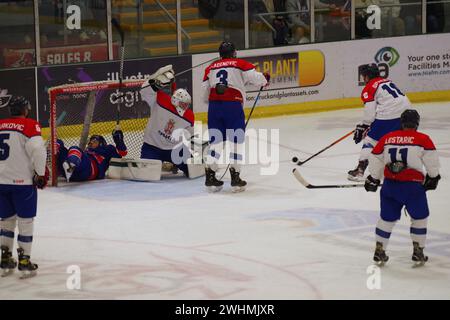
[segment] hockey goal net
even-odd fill
[[[107,142],[113,144],[112,133],[116,126],[116,120],[120,117],[120,126],[124,134],[124,140],[128,150],[128,157],[139,158],[143,139],[143,133],[150,114],[150,110],[147,104],[140,97],[140,87],[145,80],[128,80],[121,83],[117,81],[103,81],[69,84],[53,87],[48,90],[50,102],[50,117],[49,121],[50,133],[48,148],[48,166],[50,173],[51,186],[57,186],[59,177],[57,157],[58,150],[57,139],[62,140],[66,148],[77,146],[84,150],[88,141],[89,136],[96,134],[104,136]]]

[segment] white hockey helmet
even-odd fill
[[[171,98],[171,102],[177,109],[179,108],[184,110],[188,109],[191,104],[191,97],[187,90],[181,88],[176,90],[173,94]]]

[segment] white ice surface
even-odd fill
[[[250,128],[280,128],[280,169],[276,176],[261,176],[257,165],[245,166],[242,175],[249,183],[247,191],[239,194],[230,193],[228,175],[223,193],[209,194],[204,191],[203,180],[167,179],[157,183],[144,183],[108,180],[48,189],[40,192],[32,259],[39,264],[38,277],[20,281],[17,275],[0,279],[0,299],[411,299],[450,299],[450,214],[449,209],[450,103],[417,106],[422,115],[421,130],[431,136],[440,152],[442,178],[438,190],[428,193],[431,216],[428,230],[429,240],[425,249],[430,258],[425,268],[411,269],[411,242],[409,238],[409,219],[404,216],[394,230],[388,252],[390,260],[381,271],[381,290],[369,290],[366,285],[374,247],[374,229],[379,209],[379,193],[366,193],[363,188],[309,190],[300,185],[290,173],[294,166],[289,160],[295,155],[304,159],[351,130],[362,116],[362,110],[350,110],[256,120],[250,121]],[[347,183],[346,172],[356,166],[359,148],[350,137],[300,168],[305,178],[315,184]],[[79,266],[81,271],[81,290],[70,290],[65,286],[69,276],[66,269],[72,265]]]

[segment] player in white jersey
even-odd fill
[[[371,151],[379,139],[384,135],[390,132],[401,129],[400,116],[405,109],[411,108],[411,104],[409,100],[398,88],[391,80],[380,77],[380,73],[376,64],[369,64],[361,67],[361,74],[364,78],[366,85],[362,91],[361,98],[364,104],[364,116],[362,122],[356,126],[355,132],[353,138],[356,144],[363,140],[363,145],[360,154],[358,166],[355,169],[348,172],[348,179],[352,181],[362,181],[366,169],[368,165],[368,158]]]
[[[17,265],[17,263],[12,254],[16,225],[18,229],[18,269],[23,273],[22,277],[27,277],[35,275],[38,266],[30,261],[32,243],[33,239],[34,218],[36,214],[37,204],[37,188],[44,189],[48,180],[48,171],[46,167],[46,149],[42,137],[39,123],[32,119],[27,118],[30,111],[30,104],[24,97],[13,97],[9,103],[11,118],[0,120],[0,209],[1,269],[4,276],[12,273]]]
[[[405,206],[411,218],[410,236],[413,242],[413,251],[412,260],[419,265],[423,265],[428,259],[423,252],[425,244],[429,210],[425,191],[436,189],[440,178],[439,171],[439,161],[437,152],[433,142],[428,136],[417,131],[420,121],[420,117],[416,110],[408,109],[401,114],[401,122],[402,130],[398,130],[383,136],[373,150],[371,155],[369,167],[370,174],[366,180],[365,187],[367,191],[375,192],[380,184],[384,174],[384,180],[380,195],[380,204],[381,208],[380,217],[376,227],[376,245],[374,260],[377,264],[382,265],[389,259],[385,252],[394,226],[401,216],[401,209]],[[423,171],[424,166],[426,170],[426,176]]]
[[[144,133],[144,142],[141,151],[141,159],[154,159],[173,163],[179,169],[183,171],[186,176],[189,176],[188,167],[186,163],[191,154],[188,147],[182,143],[182,133],[193,136],[194,114],[190,108],[191,102],[191,95],[184,89],[176,89],[171,96],[162,89],[172,87],[172,92],[174,88],[174,72],[171,64],[159,69],[142,85],[141,94],[143,100],[147,102],[151,109],[151,115]]]
[[[205,186],[211,191],[220,191],[224,182],[218,180],[215,176],[218,166],[218,160],[221,156],[225,142],[229,141],[232,148],[230,155],[231,162],[230,169],[232,191],[236,192],[245,190],[246,182],[240,178],[240,164],[243,153],[243,144],[245,140],[245,118],[243,107],[245,103],[246,87],[252,85],[259,87],[266,86],[270,78],[269,74],[256,71],[254,65],[247,61],[236,58],[236,51],[234,45],[229,42],[223,42],[219,48],[220,60],[214,62],[206,68],[202,84],[203,99],[208,103],[208,129],[210,141]]]

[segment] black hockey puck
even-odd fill
[[[293,157],[292,160],[292,162],[297,163],[298,162],[298,158],[297,157]]]

